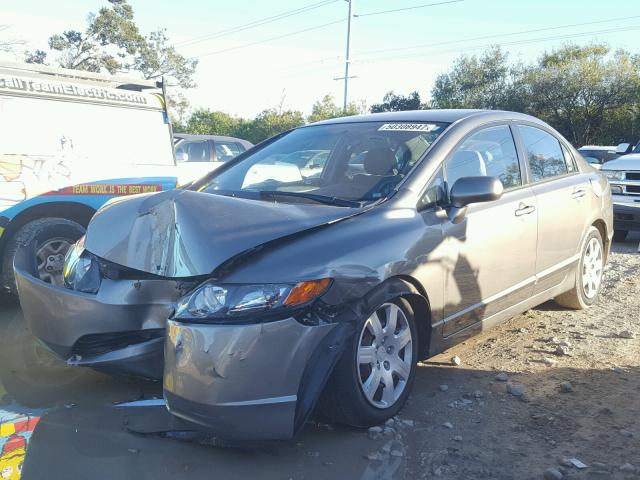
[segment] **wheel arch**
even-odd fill
[[[604,249],[605,263],[608,259],[610,248],[610,240],[608,234],[607,227],[605,221],[601,219],[598,219],[592,223],[591,226],[595,227],[599,232],[602,238]]]
[[[62,218],[68,220],[74,221],[86,228],[89,222],[95,213],[95,209],[79,202],[52,202],[34,205],[17,214],[8,224],[0,240],[0,251],[4,250],[4,248],[9,239],[22,227],[30,221],[42,218]]]
[[[373,308],[393,298],[401,297],[407,300],[410,304],[417,321],[418,333],[419,352],[418,359],[424,359],[429,357],[430,344],[432,331],[431,311],[430,304],[427,293],[419,282],[414,278],[408,275],[399,275],[388,278],[367,295],[367,305]]]

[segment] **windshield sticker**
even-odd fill
[[[434,124],[416,123],[389,123],[381,126],[377,131],[404,131],[427,132],[431,132],[438,129],[439,125]]]

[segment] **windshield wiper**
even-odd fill
[[[296,197],[311,200],[320,203],[331,205],[355,208],[362,207],[362,202],[327,196],[304,192],[295,192],[285,191],[270,190],[266,191],[260,191],[259,193],[261,197],[271,197],[269,198],[278,197]]]

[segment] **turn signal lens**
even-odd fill
[[[318,297],[326,292],[330,284],[331,280],[327,278],[324,279],[301,282],[295,285],[285,300],[284,305],[293,306],[304,304]]]

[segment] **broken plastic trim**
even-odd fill
[[[96,356],[116,350],[122,349],[132,345],[143,343],[156,338],[163,338],[166,329],[162,328],[142,330],[112,333],[92,334],[85,335],[79,338],[73,346],[71,352],[72,357],[80,358]]]

